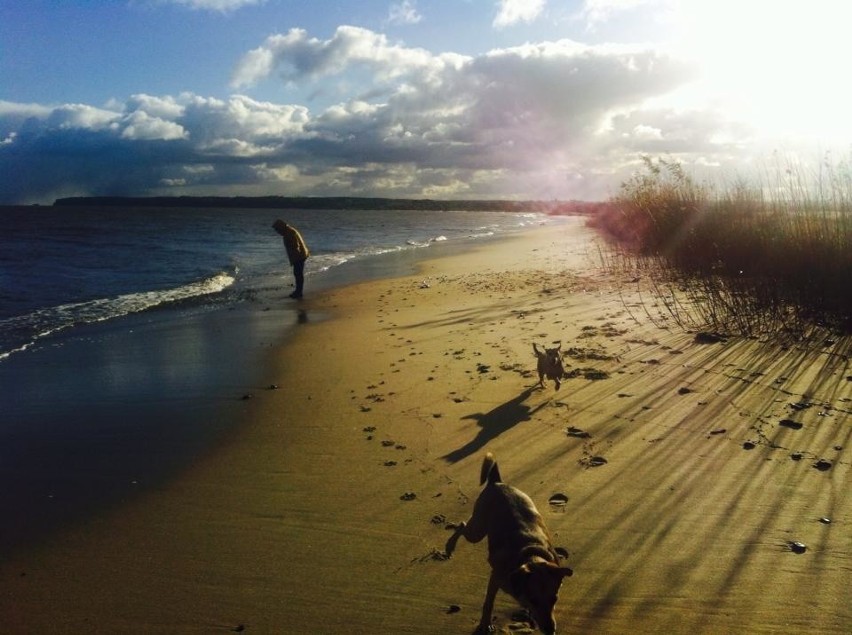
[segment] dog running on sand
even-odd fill
[[[479,482],[485,486],[477,499],[470,520],[459,524],[447,542],[445,550],[448,557],[452,554],[460,537],[464,536],[472,544],[488,537],[488,555],[491,571],[477,633],[493,632],[491,621],[496,592],[500,589],[512,596],[528,611],[533,623],[545,634],[551,635],[557,632],[553,612],[563,578],[574,574],[570,568],[559,566],[557,555],[542,517],[529,497],[518,489],[502,482],[496,461],[490,452],[484,457]]]
[[[544,377],[554,380],[556,389],[560,388],[562,379],[565,375],[562,359],[560,353],[561,343],[554,348],[549,348],[543,347],[540,351],[534,342],[533,347],[534,353],[537,359],[537,370],[539,377],[539,385],[544,389]]]

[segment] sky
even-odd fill
[[[848,80],[852,3],[829,0],[310,0],[0,0],[0,204],[47,204],[66,196],[369,196],[442,199],[602,200],[614,195],[647,156],[680,162],[696,178],[729,183],[780,162],[808,165],[847,160],[852,140],[852,85]]]

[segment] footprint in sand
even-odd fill
[[[568,501],[568,497],[563,493],[556,493],[551,496],[548,500],[548,502],[551,506],[558,507],[564,507]]]
[[[587,448],[584,452],[584,456],[577,461],[579,465],[587,469],[605,465],[609,462],[603,456],[597,455],[592,455]]]
[[[570,425],[565,431],[567,436],[575,438],[581,438],[586,439],[591,437],[590,433]]]
[[[508,626],[512,633],[531,634],[535,632],[532,628],[533,622],[527,610],[525,608],[512,612],[511,619],[514,623]]]

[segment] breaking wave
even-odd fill
[[[218,293],[230,287],[236,280],[236,272],[221,272],[210,277],[174,288],[139,292],[39,309],[30,313],[0,321],[0,335],[3,339],[0,349],[0,360],[27,349],[44,337],[75,326],[109,320],[161,306]]]

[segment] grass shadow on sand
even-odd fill
[[[521,422],[530,420],[535,412],[540,409],[542,405],[532,408],[524,402],[534,393],[534,388],[526,388],[517,396],[486,413],[475,413],[461,418],[475,420],[480,429],[476,436],[463,446],[441,457],[448,462],[455,463],[476,453],[483,448],[491,441]]]
[[[802,620],[821,620],[821,629],[847,618],[834,607],[830,593],[806,605],[797,600],[806,576],[818,576],[830,587],[842,578],[849,539],[829,532],[817,520],[823,516],[837,520],[844,517],[843,491],[850,463],[841,450],[852,444],[852,432],[846,423],[850,410],[850,341],[805,343],[782,350],[771,342],[741,340],[725,346],[707,347],[687,357],[643,367],[640,381],[631,371],[618,376],[606,387],[594,383],[574,394],[574,413],[599,442],[611,435],[614,450],[625,453],[608,464],[605,479],[589,474],[565,484],[579,492],[572,501],[577,517],[599,519],[575,548],[575,571],[602,560],[610,553],[619,553],[618,567],[604,572],[589,571],[585,597],[595,598],[586,616],[573,617],[572,630],[587,633],[603,621],[625,619],[632,625],[651,616],[658,632],[700,630],[725,607],[737,613],[738,598],[759,598],[749,604],[750,614],[771,621],[782,602],[803,612]],[[789,566],[789,539],[802,537],[809,546],[808,567]],[[670,610],[672,599],[694,594],[704,606],[690,616]],[[604,390],[623,395],[624,405],[617,412],[597,406],[608,397]],[[814,470],[815,460],[827,456],[833,463],[827,471]],[[760,595],[771,569],[773,594]],[[804,424],[801,429],[785,427],[781,422],[789,417]],[[556,465],[563,460],[555,451],[541,462]],[[800,451],[806,460],[791,460],[791,452]]]

